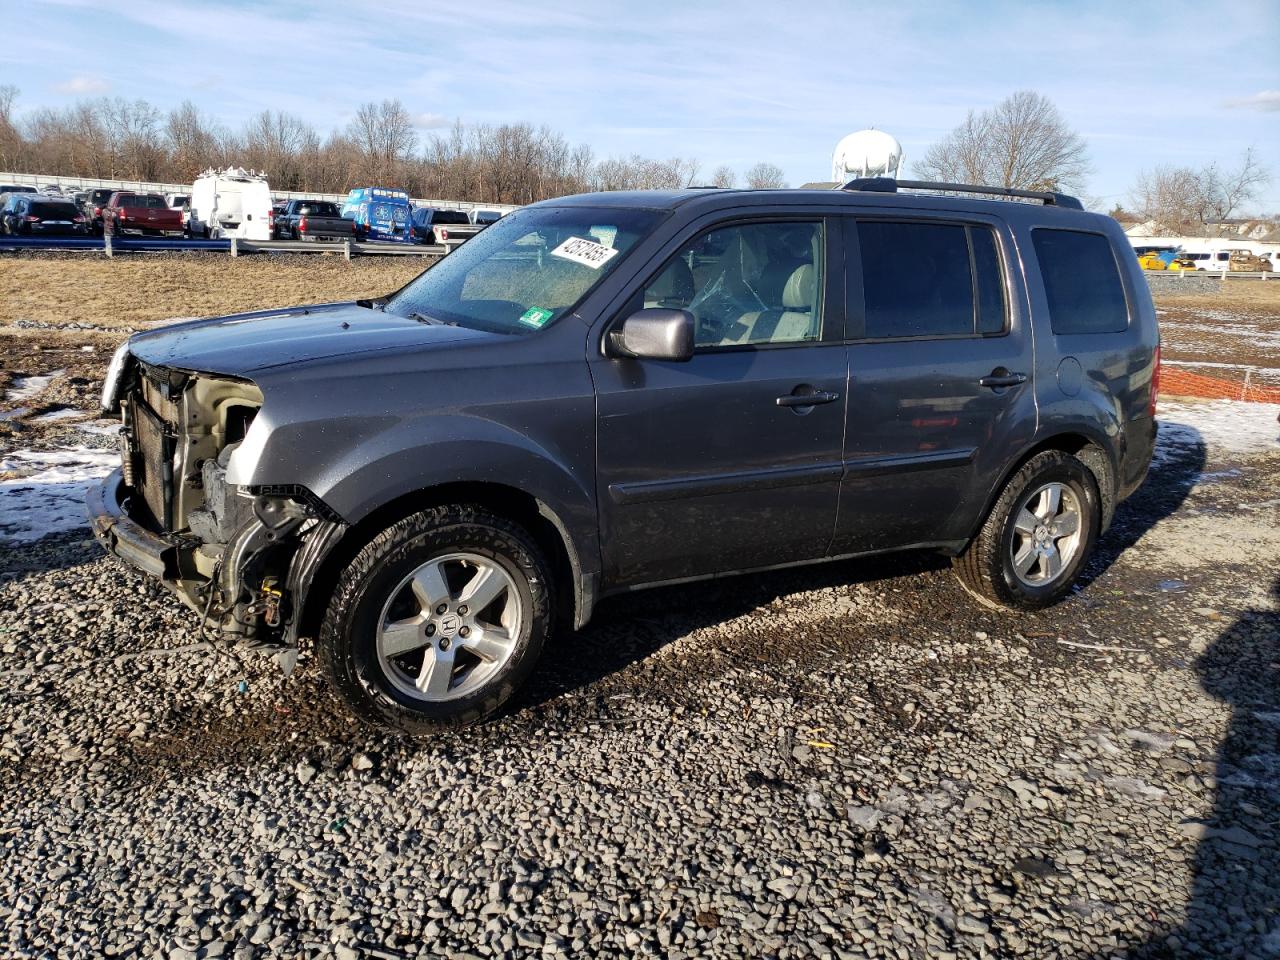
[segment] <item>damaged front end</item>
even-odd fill
[[[323,503],[302,486],[243,486],[227,480],[264,402],[261,390],[249,380],[150,365],[124,353],[109,374],[103,400],[104,409],[121,414],[121,469],[90,495],[90,513],[96,535],[113,554],[158,577],[201,617],[204,628],[225,638],[264,652],[285,654],[281,664],[291,664],[290,651],[296,647],[302,601],[313,572],[346,526]]]

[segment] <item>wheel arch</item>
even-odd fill
[[[305,558],[305,548],[297,554],[308,569],[291,571],[290,579],[297,582],[300,594],[292,637],[316,636],[330,597],[342,571],[363,547],[390,525],[420,510],[449,503],[478,505],[525,528],[544,551],[560,584],[573,587],[557,591],[557,621],[580,629],[591,617],[597,590],[594,575],[584,572],[581,555],[564,521],[549,505],[526,491],[499,482],[481,481],[446,482],[404,493],[376,508],[351,525],[334,525],[315,557]]]
[[[1056,450],[1076,457],[1089,469],[1098,485],[1102,504],[1101,531],[1105,532],[1111,523],[1117,500],[1117,484],[1118,472],[1116,460],[1105,437],[1086,427],[1074,426],[1039,438],[1008,465],[990,492],[974,528],[969,533],[970,540],[976,535],[1011,478],[1032,458],[1045,451]]]

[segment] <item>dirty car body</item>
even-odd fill
[[[251,313],[186,323],[136,335],[115,355],[102,405],[122,417],[122,466],[90,498],[94,529],[110,551],[167,583],[214,630],[265,649],[290,651],[301,637],[324,636],[348,703],[365,717],[414,731],[490,715],[525,675],[551,621],[582,626],[601,596],[648,586],[892,550],[930,547],[956,557],[961,581],[987,602],[1032,609],[1061,597],[1118,503],[1143,481],[1152,455],[1159,335],[1138,262],[1113,222],[1064,205],[902,194],[881,185],[842,191],[710,191],[592,195],[545,202],[508,215],[389,298]],[[1101,269],[1110,306],[1063,285]],[[483,620],[465,604],[488,576],[494,598]],[[914,272],[897,276],[894,243],[918,252]],[[394,613],[405,583],[421,597]],[[1089,318],[1105,307],[1124,314],[1098,324]],[[1049,315],[1085,317],[1075,329]],[[381,563],[396,574],[378,587]],[[920,316],[944,310],[934,328]]]

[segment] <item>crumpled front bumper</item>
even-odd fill
[[[122,471],[118,468],[98,484],[89,486],[86,496],[87,513],[95,535],[106,550],[133,566],[170,583],[177,581],[177,550],[173,544],[148,530],[128,516],[122,503],[123,483]]]

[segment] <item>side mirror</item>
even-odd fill
[[[689,311],[664,308],[645,308],[637,311],[626,318],[620,327],[613,330],[610,335],[611,350],[615,355],[676,361],[687,361],[692,358],[694,350],[694,317]]]

